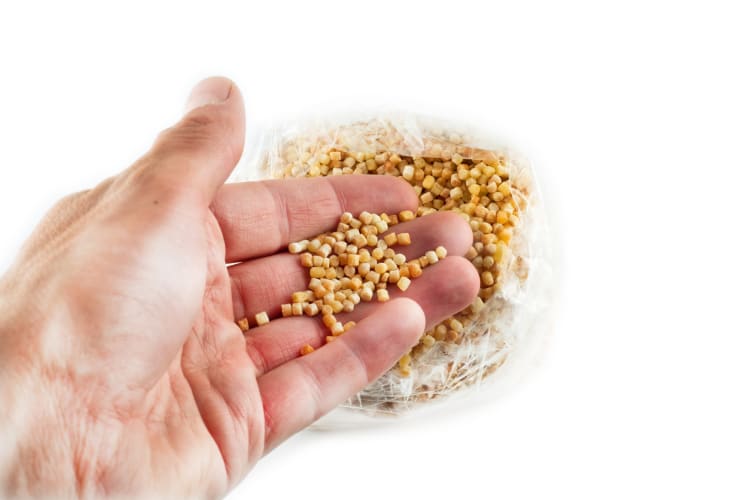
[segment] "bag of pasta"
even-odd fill
[[[448,210],[457,212],[467,220],[473,232],[474,242],[466,256],[479,272],[482,287],[471,306],[424,332],[420,342],[389,371],[342,406],[363,414],[399,414],[455,393],[471,393],[487,380],[509,382],[533,355],[545,328],[540,320],[549,306],[550,269],[544,212],[536,180],[528,164],[519,156],[485,138],[481,139],[464,127],[456,129],[431,119],[405,115],[393,115],[362,120],[318,120],[301,126],[274,128],[249,147],[249,161],[235,173],[234,180],[339,175],[389,175],[401,177],[412,185],[419,198],[417,217]]]

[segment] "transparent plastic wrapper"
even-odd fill
[[[550,327],[550,309],[554,292],[554,275],[547,221],[537,181],[527,161],[488,134],[451,122],[402,113],[389,113],[384,115],[346,116],[312,120],[267,129],[248,144],[247,159],[234,173],[233,181],[328,175],[395,175],[410,181],[420,197],[419,217],[437,210],[452,210],[464,215],[474,231],[474,246],[467,255],[480,272],[482,287],[473,305],[427,332],[408,356],[323,421],[323,427],[350,424],[373,415],[400,415],[434,407],[437,400],[464,401],[481,387],[483,394],[493,395],[516,381],[535,359]]]

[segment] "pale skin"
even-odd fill
[[[232,184],[224,183],[241,155],[245,135],[242,96],[230,80],[215,78],[202,81],[192,92],[184,118],[159,136],[154,145],[136,164],[92,189],[61,200],[40,223],[0,283],[0,496],[150,496],[164,498],[215,498],[224,495],[269,451],[378,377],[418,340],[424,329],[470,304],[480,284],[473,266],[462,257],[473,240],[469,226],[458,216],[439,214],[402,224],[413,240],[408,251],[414,255],[443,244],[450,256],[428,269],[406,292],[392,291],[390,302],[362,305],[349,315],[358,325],[328,345],[324,341],[326,332],[318,318],[282,318],[243,333],[234,321],[264,310],[277,319],[280,305],[294,291],[306,288],[306,273],[285,250],[288,243],[332,229],[342,211],[396,212],[417,207],[416,195],[406,183],[390,176],[371,176],[365,184],[353,176]],[[301,358],[299,350],[306,343],[320,349]]]

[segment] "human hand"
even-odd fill
[[[306,288],[306,272],[285,249],[287,243],[331,229],[343,211],[395,212],[416,207],[416,196],[408,184],[390,176],[355,176],[223,184],[242,153],[245,117],[240,92],[229,80],[214,77],[199,84],[190,96],[189,111],[178,124],[162,133],[150,151],[130,168],[93,189],[64,198],[41,222],[0,284],[0,491],[4,495],[218,497],[234,486],[263,455],[378,377],[415,343],[424,329],[468,305],[476,294],[479,280],[473,266],[461,257],[449,257],[429,268],[408,290],[389,302],[363,304],[350,314],[357,327],[309,355],[297,357],[301,345],[322,346],[326,334],[318,318],[285,317],[243,333],[234,320],[267,310],[273,318],[292,292]],[[471,230],[460,217],[445,212],[405,223],[414,240],[407,253],[416,254],[443,244],[451,255],[464,255],[472,241]]]

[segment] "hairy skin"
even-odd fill
[[[381,374],[416,342],[424,328],[466,306],[477,292],[478,279],[472,265],[458,257],[447,258],[419,279],[425,284],[369,311],[352,331],[301,359],[296,353],[305,342],[321,347],[325,333],[314,318],[285,318],[243,334],[234,320],[267,309],[274,315],[275,297],[287,295],[304,275],[279,251],[289,242],[330,228],[340,211],[373,209],[393,212],[416,205],[411,188],[393,178],[375,178],[366,190],[351,178],[277,181],[222,186],[242,152],[244,121],[240,92],[226,78],[205,80],[194,90],[188,114],[175,126],[163,132],[150,151],[122,174],[59,202],[40,223],[0,285],[0,496],[216,498],[230,490],[263,455]],[[463,255],[471,241],[471,232],[461,219],[446,217],[438,231],[425,220],[409,229],[415,237],[446,245],[453,254]],[[265,273],[287,277],[271,284],[258,277]]]

